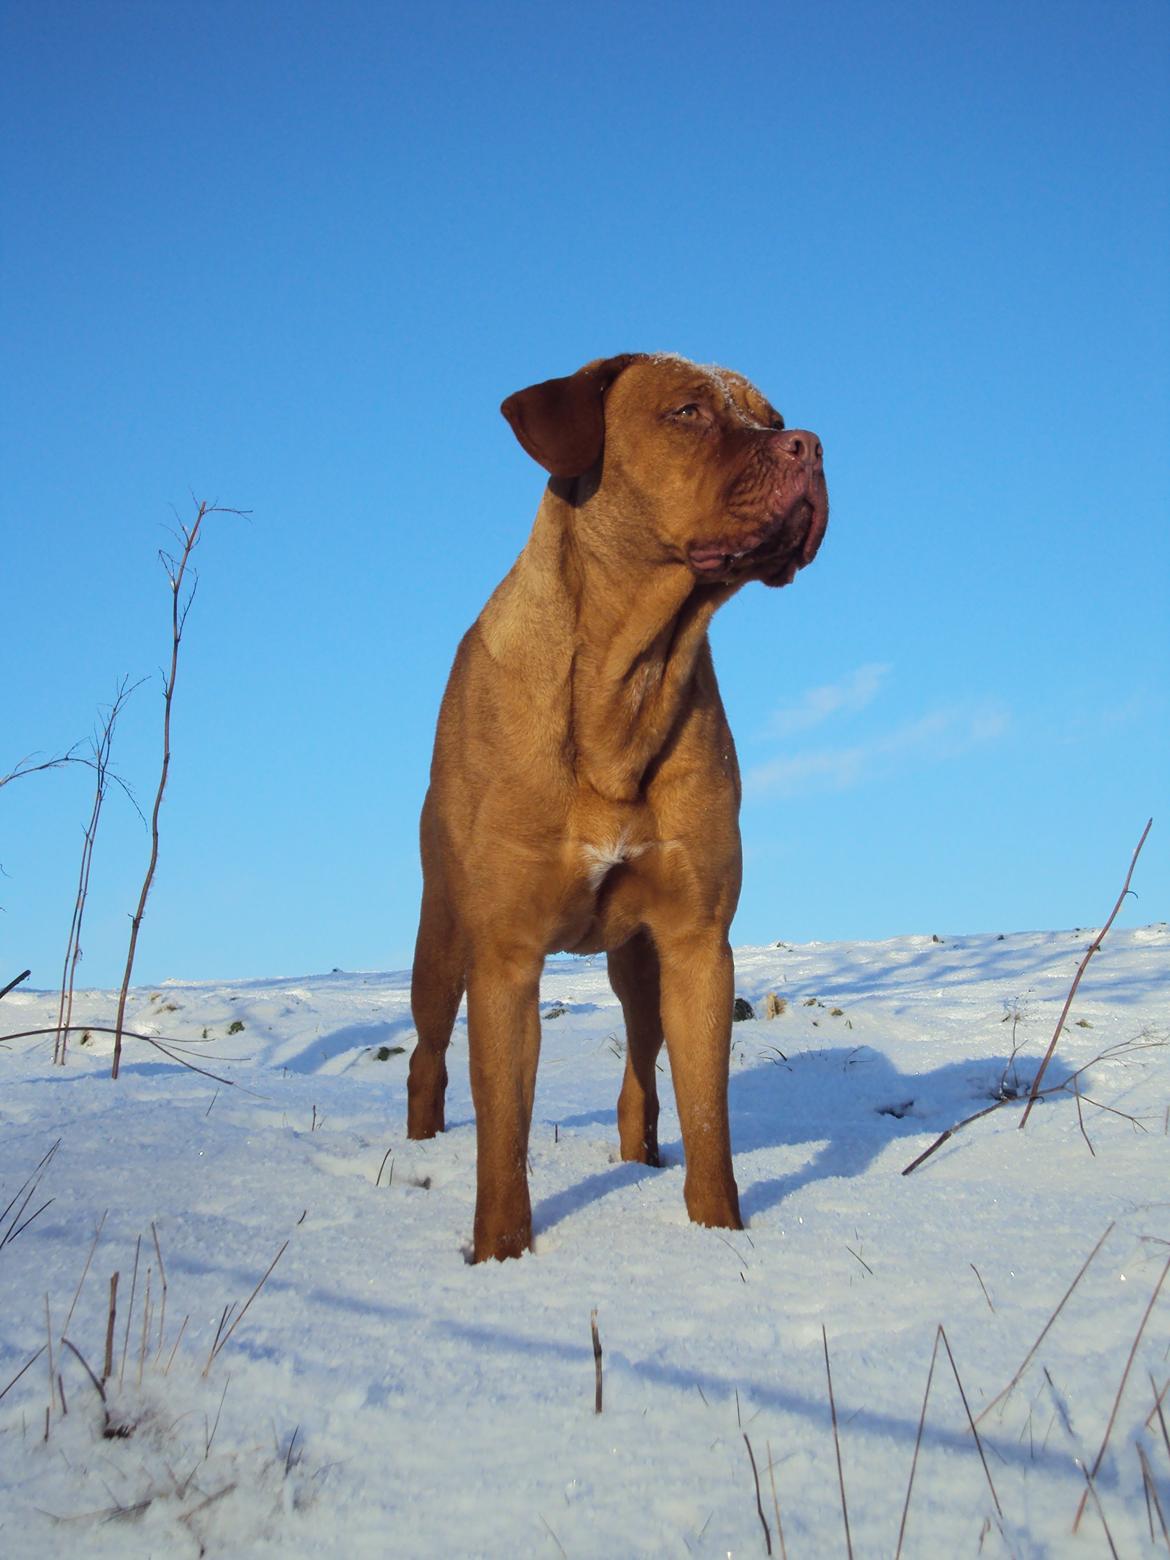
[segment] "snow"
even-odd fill
[[[96,1033],[54,1069],[49,1040],[0,1043],[0,1208],[19,1193],[0,1230],[0,1551],[6,1556],[274,1555],[713,1556],[765,1554],[749,1445],[774,1554],[780,1552],[769,1460],[790,1557],[846,1553],[826,1372],[827,1339],[853,1553],[895,1554],[931,1356],[941,1323],[976,1417],[1010,1383],[1102,1234],[1110,1230],[1013,1389],[978,1423],[993,1496],[943,1347],[939,1348],[904,1538],[904,1555],[1103,1555],[1110,1548],[1094,1499],[1071,1532],[1137,1333],[1170,1253],[1170,984],[1170,929],[1161,924],[1111,934],[1089,965],[1046,1082],[1057,1083],[1105,1052],[1079,1079],[1086,1141],[1071,1086],[1038,1105],[1023,1133],[1015,1103],[963,1128],[909,1177],[899,1172],[941,1132],[1033,1077],[1090,932],[1031,933],[739,949],[736,988],[760,1013],[771,991],[785,1011],[735,1024],[730,1108],[746,1231],[702,1230],[685,1218],[678,1122],[663,1074],[662,1170],[618,1163],[614,1107],[621,1074],[621,1019],[600,959],[550,959],[541,993],[546,1019],[530,1157],[536,1249],[516,1263],[468,1265],[474,1194],[474,1135],[462,1015],[452,1047],[446,1135],[424,1144],[405,1140],[405,1078],[412,1036],[406,974],[359,974],[164,986],[132,993],[130,1027],[176,1040],[221,1083],[131,1040],[116,1084],[108,1078],[110,1040]],[[1163,1553],[1157,1514],[1148,1519],[1139,1448],[1170,1523],[1170,1450],[1152,1406],[1170,1375],[1170,1281],[1144,1327],[1093,1487],[1119,1555]],[[0,1004],[0,1033],[52,1024],[57,997],[17,988]],[[101,1375],[111,1273],[121,1274],[107,1408],[62,1333]],[[80,992],[77,1022],[110,1023],[113,994]],[[69,1413],[50,1395],[47,1353],[15,1378],[50,1335]],[[604,1412],[594,1413],[593,1310],[603,1349]],[[126,1327],[136,1243],[142,1237],[133,1312]],[[164,1315],[155,1233],[167,1277]]]

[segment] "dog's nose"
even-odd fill
[[[774,435],[776,447],[786,455],[813,469],[821,468],[823,456],[823,448],[817,436],[810,431],[798,429],[789,429]]]

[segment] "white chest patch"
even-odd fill
[[[612,841],[598,845],[586,844],[582,846],[589,886],[592,891],[598,888],[610,870],[643,854],[648,847],[644,844],[630,844],[624,831]]]

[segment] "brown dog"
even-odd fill
[[[686,1155],[685,1200],[692,1221],[742,1228],[731,1158],[727,1101],[733,974],[728,932],[740,888],[739,779],[733,743],[718,691],[706,631],[713,612],[749,579],[784,586],[814,557],[827,525],[827,498],[819,441],[812,433],[788,430],[770,403],[741,376],[671,356],[631,354],[603,360],[514,394],[501,407],[523,448],[552,474],[527,545],[459,647],[440,714],[421,832],[424,890],[411,989],[418,1039],[409,1072],[409,1137],[426,1138],[444,1129],[445,1054],[461,995],[467,990],[471,1085],[478,1125],[474,1259],[519,1256],[532,1242],[526,1161],[540,1040],[538,992],[543,960],[550,951],[607,952],[609,980],[623,1007],[629,1045],[617,1111],[622,1159],[658,1163],[655,1062],[665,1035]]]

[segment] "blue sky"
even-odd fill
[[[197,496],[251,512],[208,522],[180,671],[161,860],[135,967],[141,982],[402,966],[410,960],[419,883],[415,835],[437,705],[457,641],[525,540],[543,483],[497,412],[506,393],[606,353],[664,349],[738,368],[825,445],[833,519],[817,564],[780,593],[753,584],[715,619],[713,647],[745,777],[745,886],[734,939],[754,942],[1088,926],[1108,912],[1146,817],[1156,815],[1125,922],[1170,915],[1170,210],[1170,12],[1162,0],[1098,3],[545,4],[23,3],[4,8],[1,129],[4,163],[1,771],[85,737],[121,675],[147,676],[120,724],[114,763],[147,808],[155,784],[170,600],[156,554]],[[39,986],[59,980],[91,783],[74,766],[0,790],[0,978],[31,964]],[[111,793],[95,858],[80,980],[116,983],[149,846],[140,820]]]

